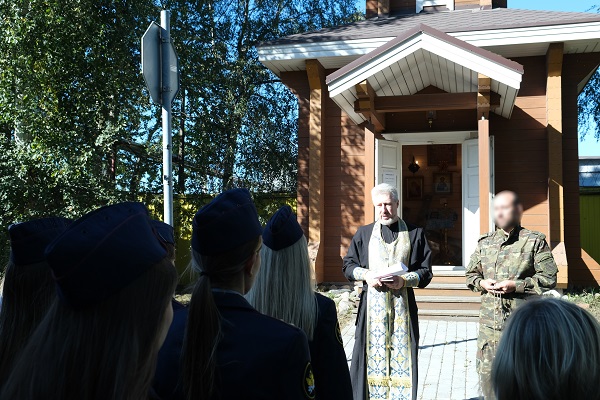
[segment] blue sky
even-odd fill
[[[568,1],[560,0],[508,0],[508,7],[513,8],[542,10],[565,11],[583,12],[587,11],[592,7],[596,5],[600,5],[600,0],[572,0]],[[579,156],[600,156],[600,142],[594,137],[593,132],[589,132],[585,137],[585,141],[580,141],[579,146]]]

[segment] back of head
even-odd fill
[[[600,377],[600,326],[592,315],[575,304],[562,300],[551,298],[539,298],[527,302],[513,313],[510,318],[497,350],[492,369],[492,384],[498,400],[545,400],[576,399],[595,400],[600,399],[600,392],[597,387]]]
[[[265,227],[263,234],[263,246],[261,252],[261,269],[252,288],[246,296],[251,305],[262,313],[284,321],[303,330],[311,341],[317,321],[317,307],[312,276],[312,270],[308,254],[307,241],[296,217],[289,206],[284,206],[273,215]]]
[[[44,218],[11,225],[8,230],[11,244],[11,251],[5,274],[2,295],[2,306],[0,312],[0,386],[4,383],[13,366],[14,358],[23,348],[47,311],[55,296],[55,288],[50,269],[45,260],[45,247],[61,233],[63,232],[71,221],[63,218]]]
[[[193,221],[192,248],[192,267],[199,276],[194,288],[189,308],[188,319],[183,349],[183,381],[187,399],[209,398],[215,392],[216,358],[216,350],[221,334],[220,316],[212,292],[212,287],[229,288],[234,281],[240,277],[249,261],[255,257],[259,247],[262,230],[256,209],[249,193],[246,189],[232,189],[219,195],[208,204],[199,210]]]
[[[167,253],[152,229],[145,207],[138,203],[122,203],[94,211],[74,222],[46,249],[46,257],[56,283],[59,295],[25,347],[2,392],[1,399],[18,398],[49,398],[124,399],[146,397],[152,380],[156,357],[169,315],[168,310],[177,280],[177,274]]]

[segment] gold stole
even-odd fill
[[[406,286],[401,289],[382,291],[370,287],[367,293],[367,319],[366,340],[367,372],[369,399],[412,399],[412,371],[410,317],[407,298],[407,291]],[[408,232],[405,222],[400,219],[398,238],[390,244],[385,243],[381,234],[381,224],[378,220],[374,226],[372,235],[369,242],[369,270],[381,272],[390,266],[401,262],[408,266],[410,261],[411,246]]]

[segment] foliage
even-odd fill
[[[567,300],[571,301],[578,304],[583,304],[600,322],[600,290],[597,288],[587,288],[589,289],[572,290],[567,292],[563,297]]]
[[[175,190],[180,196],[211,194],[233,186],[247,186],[255,193],[295,192],[297,143],[296,128],[297,100],[257,59],[255,44],[289,34],[340,24],[359,18],[353,1],[309,0],[267,2],[263,0],[175,0],[171,1],[121,0],[0,0],[0,110],[0,224],[5,227],[12,222],[47,215],[77,216],[99,206],[125,200],[145,200],[157,211],[161,210],[162,163],[159,107],[151,104],[140,73],[140,39],[151,20],[159,18],[161,6],[172,9],[172,35],[182,65],[181,91],[174,105],[173,131]],[[4,228],[0,234],[0,257],[7,256],[6,233]],[[176,224],[192,211],[176,214]]]

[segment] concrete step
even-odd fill
[[[417,295],[415,297],[417,302],[422,303],[442,303],[446,302],[459,303],[472,303],[481,304],[481,296],[476,297],[466,296],[425,296]]]
[[[438,317],[469,317],[474,319],[478,318],[479,314],[478,310],[451,309],[447,310],[423,309],[419,309],[419,316]]]
[[[435,271],[434,269],[433,273],[433,277],[462,277],[464,280],[465,275],[465,271],[463,270],[443,271],[445,270],[439,271]]]
[[[437,283],[433,282],[435,283],[430,283],[427,287],[428,289],[433,290],[469,290],[465,282],[457,283]]]
[[[465,285],[466,280],[464,274],[462,276],[458,275],[459,276],[453,275],[448,276],[442,275],[438,275],[434,274],[432,280],[430,284],[461,284],[466,287],[466,283]]]
[[[449,288],[451,289],[444,288],[445,286],[435,285],[431,284],[425,288],[421,289],[422,288],[415,289],[415,296],[449,296],[476,297],[480,297],[480,293],[471,292],[464,284],[462,290],[455,288]]]

